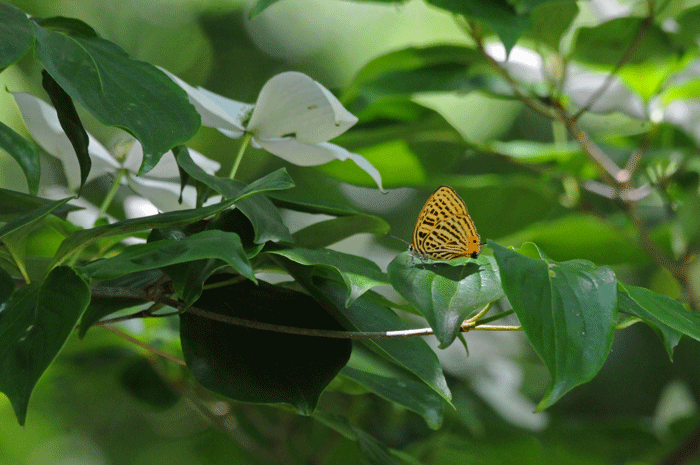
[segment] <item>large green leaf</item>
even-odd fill
[[[304,266],[285,260],[283,265],[304,289],[325,307],[347,330],[358,331],[388,331],[410,329],[395,313],[368,296],[371,292],[358,298],[347,308],[345,304],[347,294],[346,285],[327,279],[313,277],[311,267]],[[417,338],[400,338],[398,339],[374,339],[362,341],[368,347],[388,360],[406,369],[427,385],[449,403],[451,395],[435,352],[428,345],[424,340]]]
[[[678,301],[654,292],[642,287],[620,285],[621,306],[620,310],[637,316],[652,326],[662,330],[662,338],[669,354],[678,342],[678,333],[688,336],[700,342],[700,314],[688,311]]]
[[[34,42],[34,33],[31,23],[24,12],[4,2],[0,2],[0,71],[19,60],[23,56],[30,50]]]
[[[130,273],[148,270],[185,262],[203,259],[217,258],[226,262],[242,275],[255,282],[255,278],[250,264],[243,249],[239,236],[235,233],[214,230],[197,233],[179,240],[168,239],[130,246],[114,257],[89,263],[79,268],[86,276],[92,279],[102,280],[113,279]]]
[[[550,406],[574,387],[592,379],[603,365],[611,348],[617,319],[617,285],[614,273],[606,267],[595,267],[592,263],[581,260],[556,262],[546,257],[532,244],[524,245],[518,254],[489,240],[489,245],[493,248],[506,295],[521,323],[524,332],[535,351],[544,362],[551,376],[550,386],[537,407],[537,412]]]
[[[19,215],[23,215],[33,211],[45,205],[55,202],[54,200],[50,200],[20,192],[0,188],[0,221],[5,222],[10,221]],[[69,204],[65,204],[52,211],[54,215],[65,217],[68,212],[81,209]]]
[[[525,15],[518,15],[511,3],[505,0],[425,0],[430,4],[456,14],[463,15],[469,18],[485,23],[494,30],[504,44],[508,53],[521,36],[531,28],[530,19]]]
[[[46,70],[42,70],[42,83],[43,87],[49,96],[55,109],[58,120],[76,155],[80,171],[80,190],[85,183],[88,177],[91,167],[91,159],[88,151],[89,137],[83,126],[72,99],[51,76]]]
[[[26,177],[29,193],[36,195],[39,186],[40,170],[39,155],[35,146],[30,142],[9,127],[0,122],[0,148],[3,149],[15,159],[22,169]],[[0,4],[0,9],[2,8],[2,4]]]
[[[416,380],[415,376],[407,370],[388,361],[367,349],[363,344],[354,344],[351,358],[347,365],[341,370],[341,374],[371,392],[391,402],[401,405],[422,416],[430,428],[437,429],[441,426],[443,419],[443,409],[446,404],[443,398],[423,382]]]
[[[644,288],[638,288],[641,295],[642,304],[631,297],[627,288],[621,284],[618,284],[618,311],[639,317],[651,327],[657,334],[660,338],[671,361],[673,357],[673,351],[680,340],[682,333],[668,326],[655,316],[659,307],[658,303],[662,303],[666,304],[666,302],[655,302],[654,296],[658,299],[660,296]],[[654,313],[650,312],[646,307],[651,307],[654,311]],[[660,307],[668,309],[669,305],[663,305]],[[679,305],[683,312],[688,312]]]
[[[367,233],[371,233],[377,235],[384,235],[388,233],[389,229],[388,223],[379,217],[371,215],[359,214],[351,216],[345,216],[315,223],[295,232],[293,235],[295,244],[299,247],[311,249],[315,249],[325,247],[331,245],[356,234]]]
[[[65,92],[89,111],[104,124],[123,128],[133,134],[143,145],[143,160],[139,174],[146,173],[156,165],[163,154],[178,144],[183,144],[195,134],[200,126],[200,117],[188,100],[185,92],[162,72],[152,65],[132,59],[118,46],[104,39],[83,35],[69,35],[63,32],[52,31],[35,24],[36,44],[36,57]]]
[[[0,390],[8,396],[20,424],[24,425],[29,400],[36,383],[64,345],[67,339],[73,331],[78,320],[90,301],[90,292],[86,283],[69,267],[57,267],[50,272],[42,283],[33,283],[15,291],[11,298],[6,302],[0,317]]]
[[[425,317],[440,342],[440,347],[444,348],[450,345],[458,335],[461,323],[468,317],[489,303],[499,299],[504,296],[496,263],[494,258],[483,254],[476,260],[459,259],[451,263],[438,262],[429,264],[418,261],[407,253],[401,253],[389,264],[387,271],[393,287]]]
[[[627,50],[633,42],[644,22],[644,18],[623,17],[611,20],[594,27],[581,28],[577,33],[575,46],[572,58],[597,64],[613,66],[620,62]],[[628,61],[635,63],[639,63],[649,60],[666,60],[675,53],[669,34],[665,32],[657,25],[652,23],[646,30],[632,57]]]
[[[345,306],[349,307],[353,301],[373,287],[388,284],[386,276],[376,264],[369,259],[328,249],[315,250],[299,248],[295,248],[270,252],[287,258],[299,264],[326,267],[336,271],[344,281],[347,287]]]
[[[260,244],[269,241],[282,241],[289,242],[293,241],[291,234],[283,222],[279,211],[270,200],[263,196],[247,198],[237,203],[236,207],[248,217],[255,231],[255,243]],[[219,193],[226,198],[238,197],[246,186],[243,182],[213,176],[208,174],[193,162],[186,149],[180,149],[176,156],[178,164],[188,175]],[[286,186],[281,186],[276,190],[280,190],[293,187],[293,183],[291,182]]]
[[[246,328],[215,321],[185,312],[181,316],[180,333],[184,357],[195,379],[209,389],[239,401],[259,403],[287,403],[293,405],[299,413],[308,414],[313,411],[321,393],[350,358],[351,344],[349,340],[304,336]],[[196,303],[197,307],[214,313],[268,323],[298,327],[320,329],[343,329],[326,310],[306,294],[261,282],[258,286],[247,280],[242,283],[206,290]]]
[[[65,239],[54,257],[53,266],[63,263],[67,258],[102,238],[126,234],[158,228],[180,227],[200,220],[219,212],[244,199],[261,192],[272,190],[288,188],[291,181],[285,170],[278,170],[253,182],[240,192],[236,198],[228,199],[216,204],[201,208],[169,212],[161,214],[122,221],[107,225],[86,230],[77,231]]]

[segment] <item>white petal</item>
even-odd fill
[[[183,195],[183,204],[178,203],[180,192],[180,182],[159,180],[136,176],[132,174],[128,176],[129,187],[138,194],[153,203],[160,211],[165,212],[193,208],[196,206],[196,189],[192,186],[186,186]]]
[[[371,176],[378,186],[381,191],[385,192],[382,185],[381,176],[377,169],[366,160],[365,158],[358,154],[350,152],[342,147],[326,142],[318,144],[305,144],[291,137],[282,139],[266,139],[257,141],[260,146],[269,152],[285,160],[300,166],[311,166],[323,164],[335,160],[344,160],[349,159],[356,163],[359,167]]]
[[[223,132],[227,135],[232,134],[239,134],[234,137],[240,137],[244,132],[244,128],[242,125],[243,111],[252,109],[252,105],[242,103],[231,100],[200,88],[194,88],[163,68],[159,68],[177,84],[187,92],[190,102],[201,116],[203,126],[216,128]]]
[[[343,133],[357,122],[357,118],[346,110],[342,105],[329,91],[306,75],[296,72],[285,72],[272,78],[263,86],[247,128],[258,139],[277,139],[292,135],[301,142],[310,143],[325,142]]]
[[[172,151],[167,151],[161,158],[154,168],[143,176],[147,178],[172,179],[179,178],[179,171],[176,160]],[[128,169],[134,174],[138,172],[143,158],[143,152],[141,144],[136,140],[124,162],[124,168]],[[191,149],[188,149],[191,157],[196,164],[208,174],[213,174],[220,169],[220,164]]]
[[[70,191],[75,191],[80,185],[80,170],[75,151],[60,124],[56,111],[52,106],[40,99],[28,93],[17,92],[12,94],[23,116],[26,125],[36,142],[48,153],[60,159],[64,167]],[[106,173],[114,173],[120,166],[111,154],[95,138],[88,134],[89,140],[88,149],[92,162],[92,166],[87,181]]]

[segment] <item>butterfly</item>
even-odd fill
[[[448,260],[465,257],[477,258],[483,244],[473,222],[468,213],[465,203],[451,187],[443,185],[430,196],[420,212],[413,231],[412,242],[409,246],[409,254],[421,259]]]

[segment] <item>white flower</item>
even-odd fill
[[[92,164],[86,183],[106,173],[113,175],[120,170],[124,173],[122,183],[127,185],[135,192],[151,202],[161,211],[169,211],[195,207],[196,192],[193,186],[185,186],[182,205],[178,203],[180,192],[179,170],[172,152],[166,153],[155,167],[145,175],[137,176],[143,157],[142,145],[124,132],[125,137],[116,146],[113,153],[108,150],[89,133],[88,150]],[[65,171],[69,190],[75,192],[80,184],[80,169],[75,152],[68,138],[60,125],[55,108],[31,94],[18,92],[13,94],[28,129],[37,143],[49,154],[61,160]],[[190,149],[191,158],[208,174],[214,174],[221,165]]]
[[[297,72],[285,72],[273,77],[263,87],[254,106],[220,96],[200,87],[194,88],[170,73],[162,70],[188,93],[190,100],[202,117],[202,125],[216,128],[226,136],[236,138],[248,133],[252,136],[253,145],[297,165],[306,166],[320,165],[335,160],[351,160],[371,176],[382,191],[381,175],[376,168],[360,155],[328,142],[346,131],[358,121],[356,117],[346,110],[333,94],[320,84],[304,74]]]

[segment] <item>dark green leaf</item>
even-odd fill
[[[284,224],[280,213],[270,200],[263,196],[256,196],[252,198],[246,198],[235,204],[248,218],[253,226],[256,235],[254,240],[258,245],[268,241],[275,241],[293,242],[292,235]],[[247,185],[239,181],[216,177],[208,174],[195,164],[186,150],[180,150],[177,155],[178,165],[190,176],[227,198],[239,197]],[[275,190],[280,190],[293,187],[293,184],[289,178],[289,182],[281,183]],[[283,170],[278,170],[281,181]]]
[[[369,464],[374,465],[399,465],[400,462],[394,457],[391,454],[388,448],[371,435],[356,427],[352,426],[352,428],[356,435],[356,439],[364,460]]]
[[[31,48],[34,42],[34,32],[30,21],[25,13],[15,7],[1,1],[0,6],[0,71],[22,58]]]
[[[61,349],[74,329],[78,320],[90,301],[90,292],[86,283],[69,267],[57,267],[49,273],[43,283],[34,283],[17,290],[5,305],[0,317],[0,390],[8,396],[12,405],[20,425],[24,425],[29,400],[36,383]]]
[[[595,376],[603,365],[611,348],[617,316],[617,285],[613,271],[605,267],[595,267],[592,263],[580,260],[556,262],[547,258],[532,243],[519,249],[530,256],[506,249],[491,241],[487,241],[494,251],[506,295],[521,323],[524,332],[533,348],[546,365],[551,377],[549,388],[537,408],[537,412],[552,405],[572,388],[588,381]]]
[[[11,296],[15,289],[15,284],[13,278],[4,269],[0,267],[0,308]],[[0,319],[1,317],[1,311],[0,313]]]
[[[52,103],[56,110],[59,121],[76,154],[80,170],[80,190],[86,181],[91,168],[91,161],[88,150],[89,138],[87,133],[84,128],[71,98],[50,75],[46,70],[42,70],[42,84],[50,98]]]
[[[666,296],[655,293],[645,288],[633,286],[623,286],[625,290],[634,303],[634,306],[626,306],[625,309],[632,311],[643,320],[657,324],[662,324],[673,330],[688,336],[696,340],[700,341],[700,314],[686,310],[679,302]]]
[[[363,257],[343,253],[328,249],[315,250],[298,248],[270,252],[287,258],[299,264],[306,265],[327,267],[337,272],[346,284],[347,292],[345,303],[346,307],[350,306],[354,300],[373,287],[388,284],[387,277],[375,263]]]
[[[283,265],[304,289],[325,307],[347,330],[362,331],[388,331],[408,329],[410,328],[391,310],[377,303],[376,299],[371,299],[364,295],[353,302],[349,307],[345,306],[347,292],[346,285],[329,280],[313,278],[310,268],[285,260]],[[415,338],[402,338],[400,339],[379,339],[363,341],[370,349],[377,352],[387,359],[411,372],[443,398],[449,402],[451,395],[436,355],[424,340]]]
[[[242,275],[253,281],[256,281],[250,264],[243,250],[239,236],[235,233],[212,230],[192,235],[181,240],[169,239],[130,246],[124,249],[120,254],[108,259],[95,261],[79,268],[87,277],[98,280],[113,279],[134,272],[159,268],[178,263],[211,258],[217,258],[226,262]]]
[[[556,51],[559,51],[561,38],[568,29],[579,11],[577,3],[572,0],[558,0],[534,1],[528,0],[528,9],[532,9],[531,14],[533,25],[533,29],[530,35],[536,40],[547,45]]]
[[[485,23],[494,30],[504,44],[507,52],[514,46],[517,41],[531,26],[530,21],[528,16],[518,16],[510,3],[505,0],[427,0],[427,3],[459,15],[463,15],[469,18]]]
[[[278,2],[280,0],[257,0],[252,6],[249,12],[248,19],[251,19],[261,13],[266,9],[272,5]]]
[[[648,324],[660,337],[670,359],[673,359],[673,350],[677,345],[683,333],[672,328],[655,315],[662,312],[684,323],[682,316],[687,315],[690,320],[694,319],[695,315],[691,314],[676,301],[654,293],[644,288],[631,286],[627,287],[619,284],[618,293],[618,307],[619,311],[638,317]],[[700,336],[700,319],[697,318],[695,331]],[[636,295],[636,299],[630,295],[630,289]]]
[[[624,17],[611,20],[597,26],[589,28],[581,28],[577,33],[575,46],[573,54],[573,58],[591,63],[612,66],[616,65],[623,57],[644,24],[645,18]],[[640,43],[629,61],[633,63],[639,63],[650,60],[666,60],[673,56],[675,51],[668,33],[664,32],[657,24],[651,24],[643,35]]]
[[[26,214],[55,201],[42,198],[20,192],[0,188],[0,221],[5,222],[9,221],[17,216]],[[53,212],[54,215],[65,217],[68,212],[80,210],[80,208],[65,203],[62,207],[56,208]]]
[[[92,289],[92,295],[90,303],[81,318],[78,336],[82,339],[90,327],[99,320],[107,316],[120,311],[140,305],[144,305],[144,301],[140,299],[112,295],[109,289],[113,288],[118,290],[127,289],[142,290],[150,286],[163,276],[163,273],[159,271],[145,271],[147,272],[134,273],[112,280],[100,283],[100,287]]]
[[[57,32],[62,32],[71,35],[78,35],[90,38],[96,38],[100,37],[92,27],[80,20],[75,18],[58,16],[42,19],[37,19],[36,22],[45,29],[51,30]]]
[[[39,186],[40,170],[39,155],[34,145],[9,127],[0,122],[0,148],[5,150],[15,159],[22,169],[26,177],[29,193],[36,195]],[[2,8],[2,4],[0,4],[0,9]]]
[[[477,259],[461,259],[452,263],[422,263],[406,253],[401,253],[389,264],[387,271],[393,287],[425,317],[439,340],[441,349],[449,346],[456,338],[462,322],[486,305],[504,296],[496,263],[494,258],[483,254]]]
[[[259,403],[287,403],[293,405],[299,413],[308,414],[313,411],[321,393],[347,362],[351,351],[350,340],[302,336],[239,327],[186,313],[181,315],[181,338],[184,357],[195,379],[209,389],[239,401]],[[210,312],[274,324],[317,329],[343,329],[316,301],[307,295],[261,282],[258,286],[247,280],[241,283],[204,291],[195,305]]]
[[[322,198],[310,199],[299,199],[288,196],[283,197],[279,195],[270,195],[269,197],[274,204],[280,208],[284,208],[295,211],[316,214],[324,214],[336,216],[354,215],[360,213],[355,209],[348,205],[326,201]]]
[[[437,429],[441,426],[443,419],[443,409],[445,402],[440,396],[423,382],[416,380],[415,376],[408,371],[394,365],[388,370],[381,363],[390,364],[378,357],[363,346],[359,344],[353,347],[353,353],[351,359],[341,372],[342,375],[352,380],[373,393],[391,402],[397,403],[422,416],[430,428]]]
[[[4,226],[0,227],[0,238],[1,238],[10,233],[18,231],[18,230],[38,221],[72,199],[74,197],[69,197],[64,199],[50,202],[38,207],[34,210],[27,213],[6,223]]]
[[[134,397],[147,404],[160,410],[165,410],[173,406],[180,399],[180,395],[174,391],[170,384],[166,383],[154,369],[152,362],[145,358],[139,358],[122,373],[120,380],[123,387]]]
[[[293,234],[295,244],[300,247],[314,249],[325,247],[331,245],[356,234],[367,233],[371,233],[377,235],[384,235],[388,233],[389,229],[389,225],[381,218],[371,215],[359,214],[361,215],[347,216],[318,222],[299,230]]]
[[[131,59],[122,49],[110,42],[97,37],[71,35],[47,30],[37,25],[35,31],[37,37],[36,56],[56,82],[76,101],[88,110],[104,124],[123,128],[135,136],[142,143],[144,156],[139,174],[146,173],[156,165],[164,153],[176,145],[183,144],[195,134],[200,126],[200,117],[188,100],[185,92],[161,71],[149,64]]]

